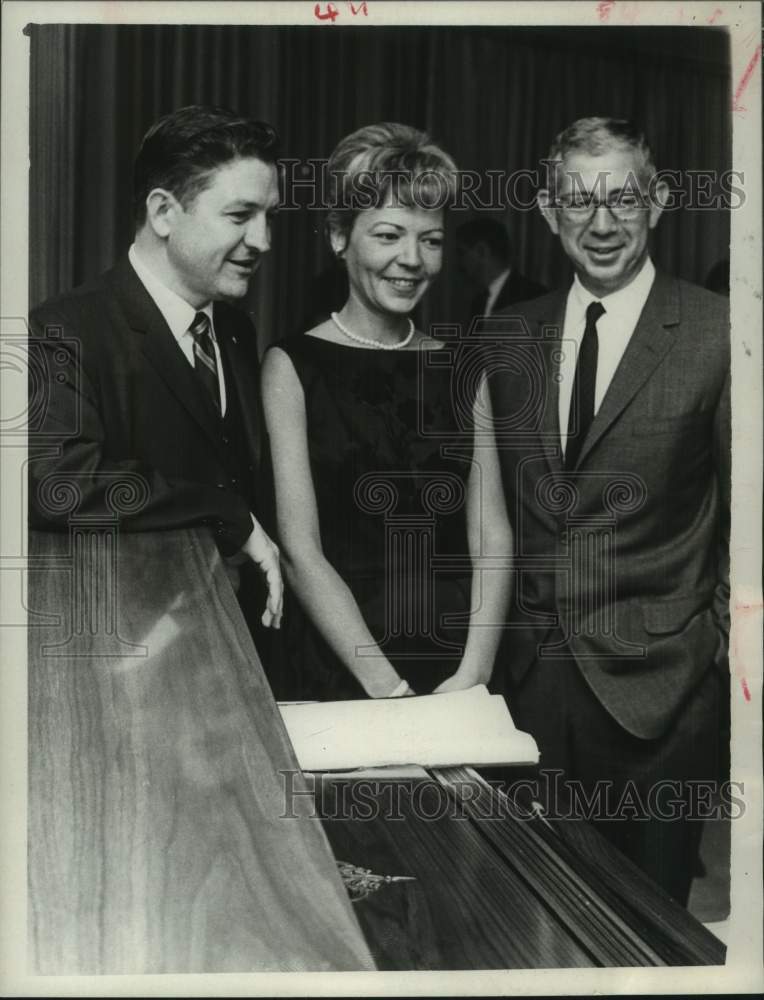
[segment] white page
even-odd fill
[[[515,728],[502,696],[490,695],[483,684],[468,690],[409,698],[331,702],[281,706],[281,711],[301,768],[308,770],[326,770],[399,764],[417,764],[421,766],[444,766],[464,764],[524,764],[538,762],[538,750],[532,736]]]

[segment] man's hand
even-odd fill
[[[266,627],[280,628],[283,606],[283,582],[280,567],[279,552],[278,548],[252,514],[253,529],[242,549],[259,567],[265,575],[268,588],[268,595],[266,607],[261,618],[262,624]]]

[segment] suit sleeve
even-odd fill
[[[231,555],[242,547],[253,528],[247,502],[235,492],[210,484],[167,476],[138,457],[115,458],[106,454],[107,435],[100,404],[97,374],[87,364],[87,351],[78,337],[49,337],[45,331],[53,327],[71,331],[75,327],[65,314],[39,310],[30,317],[29,452],[29,528],[67,531],[72,517],[86,518],[93,526],[118,524],[125,531],[155,531],[204,525],[212,529],[220,551]]]
[[[717,558],[717,583],[714,593],[713,610],[721,635],[720,648],[717,657],[717,664],[726,673],[728,669],[728,650],[730,623],[730,558],[729,554],[731,495],[731,422],[730,375],[728,370],[717,407],[714,429],[714,457],[720,500],[720,515]]]

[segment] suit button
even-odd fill
[[[229,437],[225,435],[223,435],[222,440],[223,444],[228,445],[230,442]]]
[[[234,477],[234,478],[231,479],[231,486],[234,487],[238,485],[238,479]]]

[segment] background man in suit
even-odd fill
[[[270,245],[270,225],[279,197],[275,160],[277,137],[272,127],[219,108],[192,106],[165,116],[147,132],[136,160],[134,174],[135,242],[112,270],[84,286],[45,303],[31,314],[31,346],[45,375],[36,387],[43,410],[38,437],[30,440],[30,527],[66,530],[70,512],[63,513],[55,498],[63,486],[77,495],[77,516],[112,517],[115,484],[133,485],[140,500],[119,521],[123,531],[147,531],[203,525],[212,528],[219,550],[233,566],[255,563],[265,575],[268,594],[262,625],[279,627],[283,591],[277,550],[253,513],[258,508],[261,429],[255,332],[246,315],[227,303],[242,298]]]
[[[492,315],[513,304],[533,299],[545,293],[546,288],[525,276],[512,266],[512,253],[510,239],[504,226],[496,220],[488,218],[477,218],[462,224],[456,231],[456,249],[459,268],[473,284],[479,286],[480,290],[470,301],[470,321],[476,317]]]
[[[715,782],[721,766],[720,713],[724,710],[729,619],[728,544],[730,474],[729,331],[727,300],[655,270],[648,253],[648,233],[658,222],[666,192],[659,183],[645,138],[626,122],[591,117],[576,122],[558,136],[552,148],[549,188],[538,193],[539,207],[575,269],[573,285],[511,311],[515,338],[503,341],[514,362],[497,364],[491,385],[507,501],[516,532],[515,594],[505,646],[505,693],[516,723],[539,739],[542,768],[561,770],[570,790],[582,789],[603,832],[678,900],[686,904],[702,824],[686,818],[703,812],[692,781]]]

